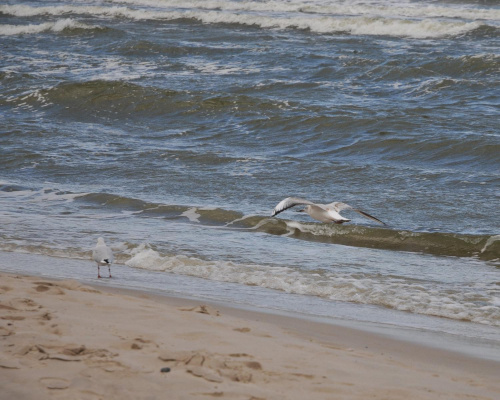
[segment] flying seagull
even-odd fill
[[[94,248],[92,253],[93,259],[97,264],[98,270],[98,278],[101,278],[100,273],[100,266],[108,266],[109,277],[111,277],[110,267],[114,259],[113,253],[111,249],[106,245],[103,238],[99,236],[96,247]]]
[[[314,219],[327,223],[333,222],[339,224],[351,221],[352,220],[342,217],[339,213],[341,210],[353,210],[368,218],[373,220],[383,225],[387,225],[385,223],[363,211],[362,211],[342,202],[333,202],[329,204],[317,204],[307,200],[295,197],[288,197],[280,202],[274,209],[271,216],[273,217],[286,210],[295,206],[302,205],[306,206],[304,209],[299,211],[305,212]]]

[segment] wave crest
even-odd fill
[[[283,9],[278,3],[265,3],[265,8],[248,2],[238,3],[220,1],[215,4],[203,2],[191,2],[180,7],[177,3],[163,3],[159,9],[156,1],[153,9],[110,6],[50,6],[46,7],[16,6],[0,6],[0,13],[19,16],[83,14],[94,16],[102,16],[140,20],[162,20],[169,21],[183,19],[189,19],[209,24],[237,24],[249,26],[255,26],[266,29],[302,29],[317,33],[348,33],[354,35],[376,35],[417,38],[422,39],[461,35],[484,26],[489,26],[487,22],[495,10],[460,11],[448,12],[441,10],[430,12],[415,8],[410,13],[406,9],[360,6],[354,7],[324,7],[312,6],[305,3]],[[132,1],[133,6],[153,6],[153,3]]]
[[[28,34],[33,34],[45,32],[61,32],[66,30],[81,29],[96,29],[96,26],[84,24],[68,17],[67,19],[61,19],[54,22],[48,22],[40,24],[16,25],[0,25],[0,35],[8,36]]]

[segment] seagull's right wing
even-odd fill
[[[377,218],[359,209],[353,207],[345,203],[339,202],[334,202],[327,205],[328,206],[332,207],[335,211],[339,212],[343,210],[352,210],[359,213],[367,218],[371,219],[383,225],[387,225],[386,224]]]
[[[288,197],[280,202],[274,209],[271,216],[273,217],[282,212],[288,209],[298,205],[314,205],[314,203],[304,199],[293,197]]]

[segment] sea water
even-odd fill
[[[93,280],[98,275],[89,255],[99,235],[114,249],[117,264],[112,267],[120,285],[196,296],[316,316],[375,322],[450,332],[455,329],[473,337],[499,340],[500,312],[500,252],[499,211],[500,136],[499,131],[500,7],[496,1],[345,1],[309,0],[273,1],[70,0],[64,1],[7,1],[0,5],[0,250],[11,271]],[[322,203],[342,200],[385,221],[386,227],[348,211],[342,213],[353,221],[343,225],[318,223],[292,209],[270,219],[271,211],[280,200],[291,195]],[[11,261],[20,255],[44,258],[34,263]],[[67,270],[70,260],[82,267]],[[46,256],[68,261],[47,262]]]

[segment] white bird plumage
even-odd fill
[[[96,247],[93,250],[92,254],[93,260],[97,263],[98,271],[98,278],[101,278],[100,273],[100,266],[108,266],[109,277],[111,277],[110,267],[114,260],[114,256],[112,251],[105,243],[103,238],[99,236]]]
[[[362,215],[379,223],[385,225],[387,224],[367,213],[342,202],[334,202],[327,204],[318,204],[301,198],[293,197],[288,197],[277,204],[273,211],[271,216],[273,217],[282,212],[290,208],[300,205],[304,205],[306,206],[303,210],[299,210],[305,212],[314,219],[325,223],[333,222],[339,224],[351,221],[349,219],[345,218],[339,214],[340,211],[345,210],[350,210],[355,211]]]

